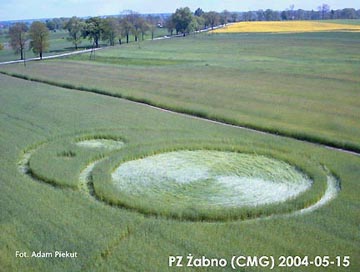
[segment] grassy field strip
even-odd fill
[[[85,89],[87,88],[79,89],[50,81],[46,81],[33,78],[28,78],[21,75],[0,71],[0,73],[17,78],[46,84],[54,86],[68,89],[78,91],[83,91],[111,97],[113,97],[126,100],[136,104],[159,110],[163,112],[184,116],[195,119],[199,120],[203,120],[208,122],[225,126],[237,128],[259,133],[262,134],[273,135],[281,137],[289,138],[303,142],[307,143],[311,143],[322,147],[341,152],[358,156],[360,156],[360,152],[338,147],[334,143],[332,146],[330,142],[325,144],[313,141],[302,139],[298,137],[292,136],[287,135],[280,132],[279,133],[275,133],[264,130],[252,128],[247,127],[228,123],[210,119],[205,117],[198,116],[188,113],[181,112],[153,105],[148,101],[143,101],[133,98],[128,97],[124,97],[120,95],[116,95],[104,92],[100,92],[95,90]]]
[[[272,21],[267,22],[241,22],[233,24],[221,29],[214,30],[213,33],[277,33],[296,33],[313,32],[336,31],[353,31],[357,32],[360,31],[360,26],[356,25],[350,25],[334,23],[323,22],[313,21],[288,21],[284,22]]]

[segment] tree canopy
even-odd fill
[[[186,7],[184,8],[178,8],[174,14],[172,16],[172,20],[174,24],[176,32],[178,33],[182,33],[185,37],[186,33],[189,33],[190,31],[191,22],[193,21],[193,15],[190,9],[191,8]]]
[[[115,40],[116,36],[118,36],[120,32],[119,20],[116,20],[118,19],[112,17],[108,17],[108,18],[103,19],[102,24],[102,40],[107,41],[109,41],[110,46],[114,46],[115,44]]]
[[[102,31],[102,19],[99,17],[91,17],[85,21],[85,25],[82,31],[82,35],[85,39],[87,37],[94,42],[96,48],[100,47],[99,46],[99,41],[101,37]]]
[[[49,36],[49,31],[45,24],[39,21],[36,21],[31,24],[30,28],[29,33],[31,39],[30,46],[35,54],[39,54],[40,58],[41,60],[44,52],[48,49],[49,45],[49,40],[48,42]]]
[[[28,26],[24,23],[16,23],[16,24],[10,27],[9,30],[10,44],[12,48],[15,52],[16,54],[20,53],[20,59],[23,60],[24,58],[24,52],[27,36]]]
[[[77,48],[78,50],[78,46],[82,41],[82,32],[85,26],[85,23],[79,18],[75,16],[74,16],[65,24],[64,29],[68,30],[69,34],[69,37],[66,39],[74,44],[76,50]]]

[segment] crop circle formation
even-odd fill
[[[183,205],[231,207],[255,206],[285,201],[296,196],[310,188],[312,181],[306,176],[287,163],[262,156],[253,155],[230,152],[212,151],[179,151],[161,154],[123,163],[112,174],[112,181],[117,189],[122,192],[150,203],[166,202],[167,205]]]
[[[329,172],[327,176],[327,186],[315,178],[316,183],[304,172],[284,161],[262,155],[250,154],[231,151],[222,151],[198,149],[192,150],[180,150],[150,155],[137,159],[124,159],[124,147],[129,148],[118,136],[101,137],[94,135],[93,136],[67,137],[46,143],[25,153],[19,164],[19,170],[33,179],[57,186],[79,190],[96,200],[131,209],[141,213],[171,218],[193,220],[203,220],[246,219],[284,214],[300,214],[318,209],[336,196],[338,189],[337,180]]]

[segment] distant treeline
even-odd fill
[[[217,12],[213,11],[205,12],[199,7],[193,14],[193,15],[206,18],[208,14],[217,16],[215,19],[218,24],[223,23],[247,21],[270,21],[293,20],[313,20],[356,19],[360,19],[360,9],[348,8],[334,10],[327,4],[323,4],[315,10],[311,10],[295,9],[295,5],[291,5],[287,10],[279,11],[269,9],[243,12],[232,12],[225,10],[221,12]],[[28,20],[4,21],[0,22],[0,28],[4,28],[6,29],[17,22],[23,22],[29,26],[34,21],[41,21],[45,23],[50,31],[63,29],[64,27],[71,18],[62,17],[61,18]],[[164,26],[166,22],[173,14],[169,13],[160,13],[158,14],[140,14],[142,18],[146,18],[152,22],[156,21],[160,27]],[[139,14],[139,13],[128,10],[119,15],[113,15],[101,16],[101,18],[116,17],[120,18],[125,17],[130,13],[134,13]],[[91,17],[87,17],[81,19],[85,20]]]
[[[290,6],[290,8],[283,11],[275,11],[270,9],[254,11],[244,12],[238,13],[237,17],[234,17],[239,21],[269,21],[292,20],[318,20],[351,19],[360,19],[360,10],[356,10],[353,8],[347,8],[335,10],[330,8],[330,5],[324,4],[319,6],[317,10],[311,10],[295,9],[294,6]]]
[[[300,9],[295,9],[293,5],[283,11],[275,11],[270,9],[244,12],[230,12],[226,10],[219,12],[212,11],[206,12],[199,8],[194,12],[187,7],[183,8],[179,8],[172,14],[149,14],[145,15],[132,11],[125,11],[119,15],[96,17],[80,18],[75,16],[71,18],[57,18],[34,21],[22,21],[2,23],[0,25],[7,33],[10,39],[10,44],[16,53],[20,53],[20,58],[23,59],[23,52],[28,39],[30,38],[30,48],[41,57],[43,52],[49,47],[48,40],[48,31],[68,30],[68,40],[74,44],[74,48],[78,50],[78,45],[86,38],[92,41],[94,47],[98,47],[100,40],[105,41],[111,46],[125,42],[128,43],[131,36],[135,42],[144,39],[145,34],[150,34],[153,40],[156,28],[166,28],[170,35],[176,34],[184,36],[189,33],[195,33],[205,29],[229,23],[245,21],[269,21],[292,20],[316,20],[339,19],[360,19],[360,10],[356,10],[352,8],[347,8],[339,10],[332,10],[329,5],[323,4],[316,10],[307,11]],[[0,51],[4,46],[0,44]]]

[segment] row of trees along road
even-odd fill
[[[66,22],[64,27],[69,33],[68,40],[72,42],[77,49],[83,38],[88,38],[93,41],[95,47],[99,47],[99,42],[100,40],[109,42],[110,46],[114,46],[117,40],[121,45],[123,37],[126,39],[126,43],[129,43],[130,36],[132,35],[135,41],[139,41],[140,37],[143,41],[146,33],[150,31],[152,39],[154,38],[154,33],[160,20],[158,17],[149,15],[148,16],[144,16],[138,13],[131,11],[127,11],[124,15],[117,17],[110,17],[104,18],[98,17],[94,17],[84,20],[77,17],[73,17]]]
[[[92,17],[85,20],[74,16],[64,22],[63,29],[68,30],[68,36],[67,40],[72,42],[77,50],[83,39],[87,38],[92,41],[95,48],[99,47],[99,40],[108,41],[111,46],[115,45],[116,38],[121,45],[123,37],[129,44],[129,37],[133,34],[135,41],[144,40],[144,36],[149,30],[153,39],[159,20],[157,17],[149,15],[145,17],[133,11],[127,11],[126,14],[119,17],[109,17],[105,18],[97,17]],[[28,43],[31,50],[42,58],[43,54],[49,47],[49,27],[54,27],[55,23],[35,21],[31,24],[30,28],[24,23],[16,23],[9,28],[10,44],[16,54],[20,54],[21,61],[24,59],[24,53]],[[30,42],[27,41],[30,37]]]
[[[49,30],[54,31],[60,29],[64,29],[68,31],[68,36],[67,40],[72,42],[77,50],[83,39],[87,38],[92,41],[94,47],[99,47],[100,40],[107,41],[112,47],[117,40],[121,44],[124,38],[128,44],[131,35],[135,41],[143,40],[146,33],[150,32],[153,40],[155,31],[158,26],[165,26],[170,34],[180,34],[185,35],[192,32],[207,28],[213,28],[218,25],[225,25],[229,22],[246,21],[265,21],[288,20],[308,20],[331,19],[353,19],[360,18],[360,10],[356,11],[355,9],[331,10],[329,5],[324,4],[319,6],[317,11],[312,11],[296,10],[294,5],[283,11],[263,10],[244,12],[230,12],[225,10],[219,13],[214,11],[205,12],[199,7],[193,14],[188,7],[182,8],[178,8],[173,14],[169,15],[165,18],[160,16],[148,15],[142,15],[133,11],[126,11],[119,16],[110,16],[105,18],[97,17],[92,17],[85,20],[77,17],[67,18],[56,18],[48,20],[44,23],[38,21],[31,24],[30,28],[24,23],[17,23],[9,28],[10,44],[16,54],[20,54],[20,58],[24,59],[24,51],[27,43],[32,50],[42,58],[43,53],[49,48]]]
[[[21,60],[25,59],[24,58],[24,54],[27,41],[28,37],[30,38],[29,46],[33,51],[34,53],[39,55],[41,60],[44,52],[48,49],[49,45],[49,31],[45,24],[38,21],[36,21],[31,24],[30,28],[24,23],[17,23],[9,28],[10,45],[14,49],[15,53],[20,53]]]

